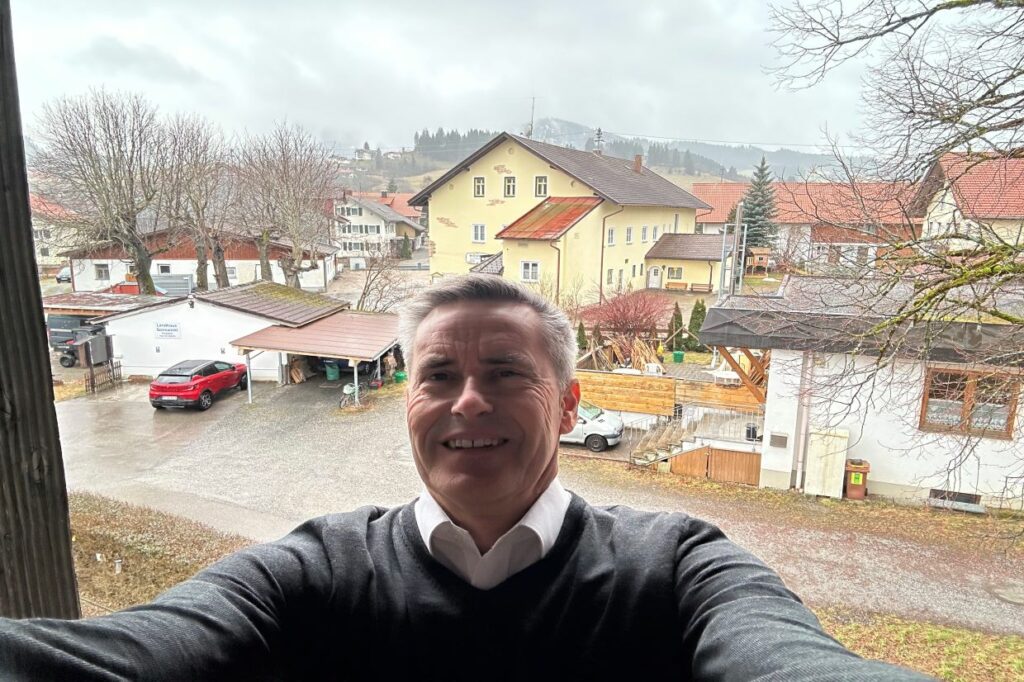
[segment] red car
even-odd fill
[[[245,365],[206,360],[189,360],[177,364],[161,373],[150,385],[149,396],[153,408],[162,409],[169,406],[179,407],[194,406],[201,410],[207,410],[212,406],[214,395],[233,388],[246,389],[248,380]]]

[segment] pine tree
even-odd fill
[[[747,247],[769,246],[773,244],[776,232],[776,226],[773,221],[776,212],[774,191],[771,171],[764,157],[755,170],[752,183],[743,200],[743,221],[747,226]]]
[[[390,193],[394,193],[398,192],[398,186],[396,178],[393,176],[389,178],[387,186],[386,191]]]
[[[671,320],[670,334],[682,329],[683,327],[683,320],[681,310],[677,301],[674,305],[674,308]],[[684,341],[682,334],[676,334],[673,338],[671,344],[671,350],[675,351],[683,349]]]
[[[698,340],[698,333],[706,317],[707,311],[706,306],[703,299],[698,299],[695,304],[691,312],[689,323],[687,328],[690,335],[686,340],[686,349],[694,352],[707,350]]]
[[[577,331],[577,342],[578,348],[581,353],[586,352],[588,345],[586,331],[582,321],[580,320]]]
[[[684,174],[689,175],[695,175],[695,169],[693,157],[690,151],[687,149],[684,153],[682,162]]]

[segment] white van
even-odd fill
[[[578,419],[575,428],[570,432],[561,436],[560,442],[583,444],[590,450],[594,452],[600,452],[619,443],[621,439],[624,426],[620,417],[606,412],[599,407],[582,399],[578,406]]]

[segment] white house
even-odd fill
[[[116,244],[106,243],[72,250],[62,254],[70,260],[73,291],[100,291],[124,282],[134,280],[132,262],[126,250]],[[150,275],[191,276],[194,283],[197,267],[195,244],[188,234],[171,234],[166,231],[156,231],[145,236],[154,254]],[[258,250],[253,240],[240,235],[235,235],[222,240],[230,285],[242,284],[262,279]],[[300,273],[299,279],[302,288],[312,291],[324,291],[337,274],[334,246],[321,245],[313,252],[306,252],[307,264],[314,263],[317,267]],[[291,246],[283,241],[271,242],[269,250],[273,281],[285,283],[284,273],[276,261],[291,251]],[[211,288],[216,287],[212,263],[208,263],[208,281]]]
[[[902,281],[883,297],[878,294],[886,279],[854,278],[787,277],[775,296],[732,296],[710,310],[700,333],[702,343],[718,346],[770,349],[770,370],[766,387],[760,483],[764,487],[801,489],[810,494],[841,496],[845,459],[863,459],[869,461],[868,492],[902,499],[953,496],[959,500],[1000,506],[1024,497],[1019,475],[1024,455],[1024,423],[1015,417],[1021,389],[1020,357],[1004,352],[1013,347],[1010,335],[1024,332],[1013,325],[947,321],[898,328],[899,350],[879,355],[882,341],[865,332],[888,318],[913,294],[913,281]],[[1007,293],[1006,309],[1024,310],[1023,289]],[[1006,359],[999,367],[982,364],[996,356]]]
[[[121,361],[123,375],[154,376],[178,362],[191,359],[205,359],[244,362],[243,358],[231,344],[233,340],[273,325],[299,327],[347,308],[347,302],[274,283],[261,281],[170,300],[165,303],[101,317],[94,321],[106,324],[107,334],[113,336],[114,357]],[[285,363],[280,353],[263,353],[252,357],[251,371],[253,380],[279,380],[279,367]]]
[[[365,198],[347,195],[333,201],[334,224],[332,230],[333,241],[339,250],[338,258],[347,258],[349,266],[355,268],[365,267],[365,259],[378,254],[399,255],[401,241],[408,236],[412,250],[420,248],[424,242],[425,228],[417,221],[401,214],[388,205]]]

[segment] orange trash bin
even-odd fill
[[[870,470],[870,465],[868,461],[860,459],[847,459],[845,468],[844,489],[844,497],[850,499],[857,499],[862,500],[866,498],[868,474]]]

